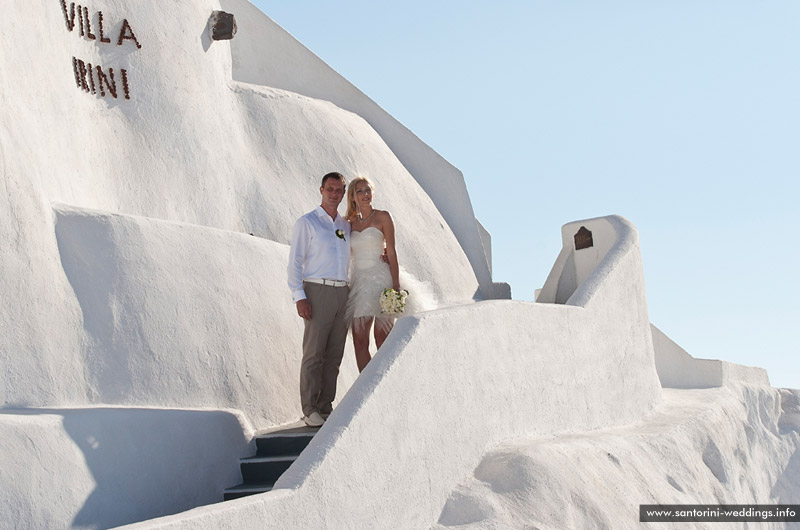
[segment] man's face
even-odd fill
[[[323,207],[328,207],[333,209],[337,209],[343,198],[345,193],[345,186],[341,179],[330,178],[325,181],[325,184],[320,189],[322,197],[322,203]]]

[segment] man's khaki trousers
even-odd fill
[[[345,309],[349,288],[329,286],[314,283],[304,282],[304,289],[311,308],[311,320],[305,320],[305,328],[303,342],[303,354],[300,373],[300,392],[303,415],[308,416],[314,412],[329,414],[332,410],[332,403],[336,394],[337,381],[347,335],[347,327],[345,319]]]

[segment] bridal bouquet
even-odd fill
[[[408,291],[404,289],[397,291],[391,288],[385,288],[380,296],[379,300],[382,312],[386,314],[395,315],[403,312],[405,308]]]

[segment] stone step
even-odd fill
[[[282,432],[263,435],[256,437],[257,455],[262,456],[297,455],[306,447],[313,437],[316,432],[305,432],[291,433]]]
[[[256,483],[252,484],[241,484],[224,490],[223,495],[223,500],[227,501],[256,494],[268,492],[273,488],[274,483]]]
[[[279,477],[287,470],[305,448],[319,429],[303,425],[259,434],[255,437],[257,451],[255,456],[240,459],[240,467],[243,483],[223,491],[223,497],[225,501],[265,492],[271,491]]]
[[[246,458],[240,460],[240,467],[244,484],[255,483],[275,482],[280,476],[296,459],[298,455],[291,455],[289,456],[280,456],[270,457],[258,456]]]

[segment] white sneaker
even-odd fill
[[[323,425],[325,421],[322,417],[318,412],[313,412],[308,416],[304,416],[303,420],[307,426],[312,427],[319,427]]]

